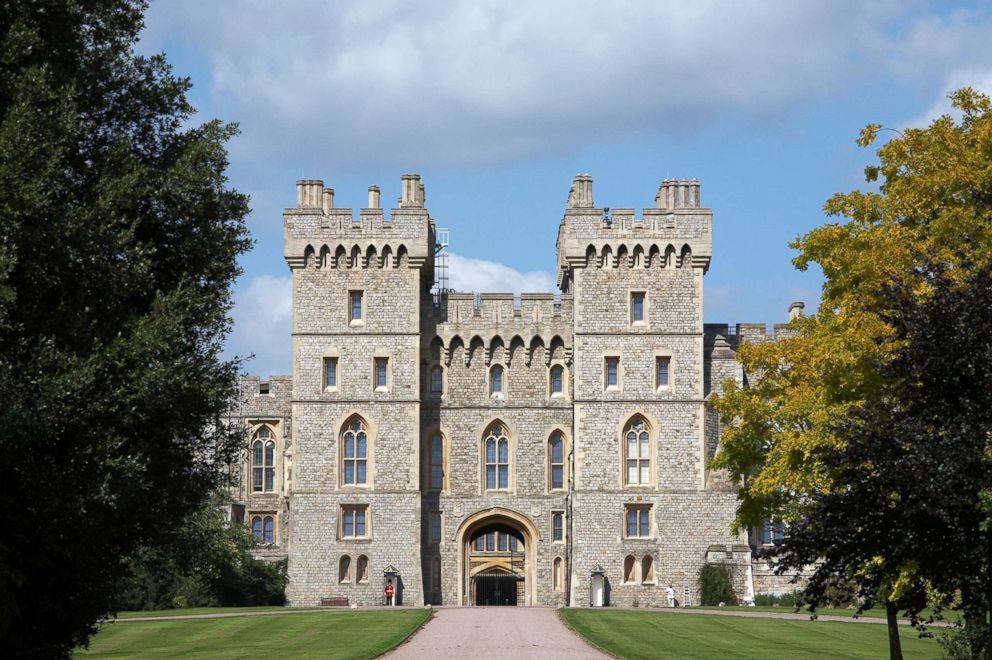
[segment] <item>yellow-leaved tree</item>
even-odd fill
[[[910,285],[922,297],[928,293],[917,266],[924,262],[945,264],[952,277],[964,278],[992,258],[992,105],[988,96],[966,87],[948,96],[959,118],[943,115],[926,128],[899,131],[877,151],[879,163],[865,168],[868,183],[878,182],[878,192],[852,192],[833,196],[825,205],[826,214],[843,219],[812,230],[790,244],[800,252],[793,263],[803,271],[812,263],[819,265],[825,277],[818,312],[792,322],[796,335],[773,342],[742,345],[737,355],[747,373],[757,376],[744,388],[725,382],[723,394],[711,402],[725,422],[720,450],[710,467],[727,470],[742,483],[735,529],[755,527],[767,520],[787,521],[799,515],[808,500],[831,489],[831,475],[817,459],[819,449],[842,442],[831,430],[833,424],[868,395],[888,386],[878,369],[898,347],[891,328],[881,319],[887,308],[886,290],[894,281]],[[889,130],[875,124],[865,127],[858,142],[862,147],[872,145],[881,131]]]

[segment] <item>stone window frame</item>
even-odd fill
[[[364,326],[365,322],[367,309],[365,291],[364,289],[348,289],[346,302],[349,326],[353,327],[360,326]],[[359,299],[358,309],[359,313],[358,318],[354,314],[354,296],[357,295]]]
[[[567,469],[567,459],[569,448],[569,439],[563,428],[556,427],[548,434],[545,442],[546,458],[545,462],[546,470],[546,492],[551,493],[558,493],[567,492],[569,487]],[[559,488],[553,488],[553,466],[557,464],[552,463],[552,449],[551,444],[556,435],[561,437],[562,443],[562,486]]]
[[[283,486],[281,453],[283,444],[279,430],[280,420],[275,418],[253,418],[246,421],[246,435],[248,439],[244,465],[246,477],[244,484],[245,496],[262,495],[281,492]],[[257,439],[257,434],[263,428],[267,428],[269,432],[269,439],[274,443],[273,452],[273,484],[271,490],[265,490],[264,485],[264,464],[262,476],[262,490],[257,491],[253,490],[253,445]],[[264,458],[264,442],[263,444],[263,460]]]
[[[656,463],[657,440],[658,434],[654,423],[644,414],[640,412],[635,412],[626,417],[625,421],[618,428],[620,456],[620,479],[622,487],[626,489],[647,489],[654,488],[657,482]],[[638,421],[642,423],[648,436],[647,459],[639,457],[631,459],[628,453],[627,434]],[[637,461],[638,482],[634,483],[629,480],[629,469],[628,464],[630,460]],[[640,480],[640,462],[647,460],[648,473],[646,483]]]
[[[480,436],[479,450],[480,466],[480,485],[482,494],[493,492],[504,492],[513,493],[515,489],[515,441],[516,433],[506,422],[498,418],[494,418],[486,423]],[[507,441],[507,487],[499,487],[499,469],[500,465],[498,451],[499,447],[498,438],[496,445],[496,488],[487,488],[487,470],[488,466],[486,453],[487,447],[487,441],[492,435],[492,431],[497,425],[501,426],[503,431],[502,435]]]
[[[436,398],[442,398],[446,395],[447,383],[448,380],[445,368],[442,362],[434,361],[428,364],[427,377],[427,392],[429,396]],[[437,390],[434,389],[434,373],[440,372],[440,388]]]
[[[634,554],[628,554],[624,557],[622,569],[622,584],[629,585],[635,585],[640,583],[639,575],[640,569],[640,564],[637,560]]]
[[[265,494],[279,492],[281,484],[279,478],[279,450],[280,444],[273,424],[266,421],[249,422],[248,462],[248,479],[246,485],[249,494]],[[256,445],[260,451],[261,465],[257,464],[255,453]],[[259,488],[255,489],[255,476],[257,470],[260,477]],[[271,486],[266,489],[266,479],[271,475]],[[267,451],[271,446],[271,465],[268,459]],[[264,436],[260,435],[264,430],[268,434]]]
[[[490,366],[488,370],[487,384],[488,390],[488,395],[490,399],[504,400],[507,398],[508,382],[508,370],[505,364],[494,361]],[[493,387],[493,374],[498,369],[500,373],[500,389],[496,392]]]
[[[374,487],[374,451],[377,433],[377,427],[368,416],[357,410],[351,410],[344,417],[337,428],[337,489],[344,491],[366,491]],[[365,457],[366,473],[365,483],[354,483],[350,484],[345,482],[346,471],[345,466],[345,435],[352,423],[357,420],[362,422],[366,436],[366,453]]]
[[[392,391],[393,381],[393,361],[390,355],[383,353],[377,351],[372,359],[372,389],[373,393],[388,393]],[[384,363],[385,374],[385,384],[379,385],[378,374],[379,365]]]
[[[260,544],[266,546],[277,546],[279,538],[278,529],[278,512],[271,510],[252,510],[246,513],[246,518],[248,529]],[[272,541],[267,543],[264,539],[265,529],[265,519],[271,519],[272,531]],[[256,519],[260,522],[260,536],[255,536],[254,523]]]
[[[439,425],[434,425],[425,430],[424,443],[421,454],[422,458],[423,490],[436,493],[449,491],[449,433]],[[442,480],[440,488],[433,486],[432,475],[433,464],[431,452],[434,437],[441,437],[441,458]]]
[[[358,556],[355,562],[355,584],[367,584],[369,581],[369,558],[365,553]]]
[[[344,554],[339,557],[338,564],[338,584],[352,584],[352,560],[349,554]]]
[[[623,363],[622,354],[618,352],[609,352],[602,355],[602,365],[601,382],[604,393],[623,393]],[[609,361],[616,360],[616,384],[612,385],[608,383],[609,369]]]
[[[654,509],[653,504],[644,502],[626,502],[623,506],[623,521],[622,538],[627,539],[634,540],[653,539],[655,534]],[[636,535],[630,535],[628,519],[631,511],[638,511],[637,524],[637,531]],[[645,534],[640,534],[640,512],[647,511],[647,530]]]
[[[321,389],[325,392],[336,392],[340,391],[340,379],[341,375],[340,362],[340,356],[336,350],[323,353],[322,358]],[[329,367],[333,366],[334,382],[333,386],[328,384]]]
[[[653,372],[652,377],[655,393],[664,393],[673,392],[675,387],[674,351],[666,348],[660,348],[653,351]],[[659,369],[658,371],[659,361],[665,359],[668,361],[668,382],[664,385],[660,384],[658,378]]]
[[[569,371],[564,361],[565,360],[557,359],[551,361],[547,371],[547,378],[548,388],[547,386],[548,398],[551,400],[568,400],[569,378]],[[552,388],[553,381],[552,372],[556,369],[560,369],[562,374],[561,381],[561,392],[554,392]]]
[[[566,540],[565,513],[563,510],[552,510],[550,513],[550,530],[549,537],[552,543],[559,544],[564,544]],[[555,538],[555,519],[557,516],[560,520],[560,524],[561,538]]]
[[[654,556],[650,554],[645,554],[641,559],[639,563],[640,577],[640,584],[645,585],[657,585],[657,576],[654,568],[655,564]]]
[[[556,556],[552,562],[552,592],[562,592],[564,589],[564,559],[560,556]]]
[[[345,541],[367,541],[372,539],[372,523],[371,508],[368,503],[340,503],[338,511],[338,540]],[[356,523],[353,521],[352,528],[353,534],[349,536],[345,536],[345,518],[348,513],[352,513],[357,521],[357,512],[364,511],[364,535],[354,534]]]
[[[650,326],[649,319],[649,298],[647,288],[629,288],[627,302],[628,312],[627,316],[629,326],[637,328],[646,328]],[[640,294],[642,298],[641,305],[641,320],[634,320],[634,298],[636,294]]]
[[[441,545],[444,537],[444,514],[442,510],[430,510],[428,517],[428,542],[433,545]],[[434,524],[437,520],[437,538],[434,537],[435,526]]]

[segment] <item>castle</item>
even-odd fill
[[[398,206],[385,215],[377,186],[369,187],[368,207],[358,213],[334,207],[334,192],[318,180],[297,181],[296,207],[284,210],[284,255],[293,275],[292,377],[244,378],[230,421],[244,426],[248,440],[233,512],[263,543],[259,556],[288,559],[290,605],[384,604],[384,583],[394,583],[401,604],[664,605],[669,584],[679,601],[697,603],[699,570],[707,561],[730,564],[739,595],[790,589],[753,558],[755,547],[770,540],[771,529],[733,536],[729,530],[736,509],[736,485],[706,467],[720,445],[720,420],[706,400],[727,379],[746,380],[734,352],[740,341],[765,341],[764,324],[703,324],[703,280],[712,255],[712,210],[701,207],[699,181],[665,180],[640,218],[633,209],[595,208],[590,175],[576,175],[558,231],[556,277],[561,293],[476,294],[448,292],[434,282],[440,234],[427,210],[420,176],[404,174]],[[802,303],[793,303],[789,317],[802,313]],[[770,336],[789,332],[783,323]]]

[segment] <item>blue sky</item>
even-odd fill
[[[662,178],[700,178],[703,205],[714,209],[714,254],[705,282],[706,322],[781,322],[794,299],[815,310],[821,281],[819,272],[798,273],[788,241],[827,220],[820,209],[831,193],[863,187],[863,169],[875,156],[853,143],[861,127],[872,121],[896,128],[923,125],[947,109],[946,92],[965,85],[992,92],[992,12],[984,3],[868,2],[589,2],[549,0],[530,4],[476,0],[317,2],[157,0],[147,14],[140,52],[165,52],[178,74],[190,77],[197,122],[216,117],[241,124],[242,134],[230,144],[230,182],[253,199],[249,224],[257,246],[243,258],[228,353],[255,356],[246,369],[263,376],[290,372],[290,279],[282,254],[281,209],[294,203],[296,178],[320,178],[336,190],[336,206],[360,208],[370,184],[381,185],[384,201],[397,199],[401,173],[418,172],[426,185],[428,208],[439,226],[451,229],[452,284],[461,291],[553,290],[554,240],[572,178],[579,171],[593,174],[596,206],[650,207]]]

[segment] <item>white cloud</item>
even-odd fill
[[[234,328],[226,347],[227,355],[254,356],[244,367],[249,372],[263,377],[291,373],[292,278],[261,275],[250,279],[235,291],[233,312]],[[450,253],[450,286],[457,291],[476,292],[549,292],[557,290],[552,275],[544,271],[521,272],[498,262],[463,257]]]
[[[509,293],[531,292],[536,293],[557,291],[554,278],[551,273],[540,271],[521,272],[499,262],[465,257],[449,253],[449,287],[460,292],[486,292]]]
[[[292,278],[262,275],[251,278],[246,284],[235,291],[233,312],[234,328],[226,347],[226,352],[231,355],[254,356],[245,366],[248,372],[262,376],[290,374],[292,370],[291,360]]]
[[[923,128],[930,125],[934,120],[943,115],[948,114],[957,120],[961,119],[961,113],[952,107],[948,95],[955,90],[965,87],[971,87],[986,94],[992,95],[992,69],[964,69],[953,71],[942,88],[938,96],[928,110],[916,117],[906,120],[903,124],[903,128]]]
[[[152,5],[145,47],[156,50],[180,42],[209,67],[209,103],[223,109],[221,116],[242,119],[246,155],[268,159],[318,153],[330,167],[394,164],[416,167],[438,163],[484,163],[567,149],[591,140],[658,132],[680,136],[728,115],[777,122],[792,109],[811,106],[857,80],[879,75],[877,62],[909,72],[908,61],[923,66],[920,50],[902,47],[928,39],[942,46],[933,57],[938,63],[962,53],[954,39],[987,28],[987,24],[959,17],[940,21],[913,21],[895,37],[888,36],[890,24],[907,25],[904,3],[843,1],[829,2],[577,2],[569,0],[509,4],[492,0],[449,0],[426,3],[368,0],[358,3],[201,2],[197,0],[176,0]]]

